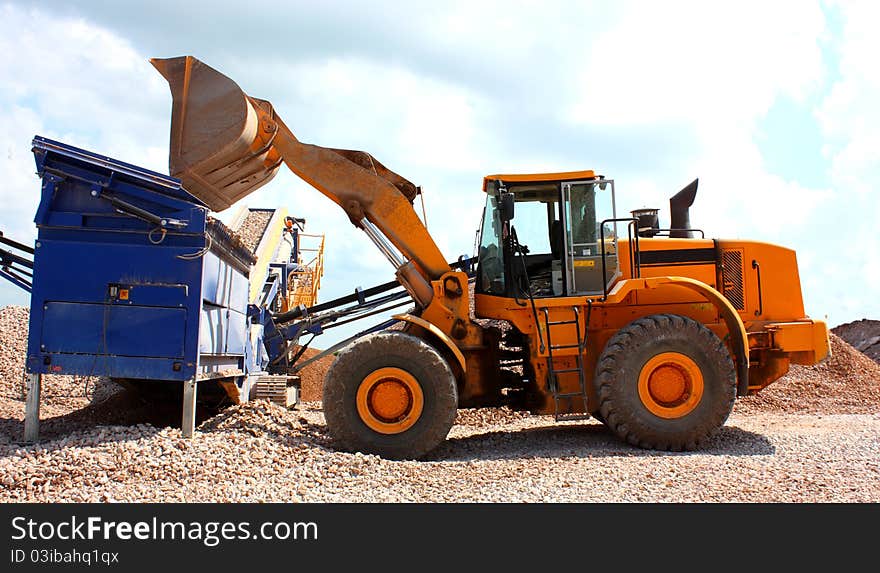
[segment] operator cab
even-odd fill
[[[485,177],[483,187],[487,196],[479,237],[476,293],[521,299],[569,296],[602,296],[621,275],[617,254],[617,225],[614,194],[614,182],[590,171],[525,175],[493,175]]]

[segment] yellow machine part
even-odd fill
[[[263,277],[265,277],[270,263],[274,261],[282,236],[284,226],[283,222],[287,214],[287,208],[278,208],[274,212],[256,249],[255,254],[257,260],[252,267],[251,274],[252,279],[249,286],[249,300],[251,304],[257,303],[264,285]]]
[[[639,246],[644,260],[668,262],[640,265],[640,278],[632,278],[634,268],[630,263],[630,246],[627,240],[619,241],[618,248],[623,276],[611,289],[606,300],[594,296],[585,360],[585,370],[592,373],[597,358],[612,335],[635,319],[652,314],[676,314],[690,317],[705,325],[728,344],[742,380],[748,381],[739,393],[755,393],[786,374],[790,364],[816,364],[829,354],[828,329],[824,322],[805,316],[794,251],[772,244],[748,241],[655,238],[639,240]],[[547,377],[547,351],[540,352],[540,340],[548,340],[542,319],[535,322],[533,310],[507,298],[477,294],[475,304],[477,317],[509,321],[530,338],[531,362],[539,381]],[[551,321],[571,320],[574,305],[584,318],[589,310],[583,298],[558,297],[535,299],[539,317],[547,309]],[[534,412],[549,413],[553,411],[552,397],[542,384],[536,384],[532,392],[538,397],[529,408]],[[572,346],[578,339],[573,326],[556,328],[553,343]],[[555,369],[575,367],[574,350],[554,352]],[[575,392],[579,386],[576,374],[565,374],[560,377],[561,392]],[[719,256],[723,265],[715,264]]]
[[[310,307],[317,304],[319,290],[324,272],[324,251],[325,235],[299,233],[300,246],[299,250],[301,270],[291,272],[288,278],[289,289],[288,300],[288,308],[294,308],[300,305]],[[315,246],[305,247],[302,239],[315,240]]]
[[[561,172],[533,174],[498,174],[485,176],[483,180],[483,192],[487,190],[490,181],[521,182],[545,183],[550,182],[555,183],[561,181],[567,181],[590,180],[596,177],[595,171],[589,170],[583,170],[581,171]]]

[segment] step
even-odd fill
[[[564,393],[554,394],[554,397],[558,399],[561,398],[565,398],[567,399],[577,397],[587,397],[583,392],[571,392],[569,393]]]
[[[578,344],[569,344],[565,345],[556,345],[550,346],[550,349],[553,350],[565,349],[576,348],[580,349],[580,345]]]
[[[550,372],[553,374],[569,373],[576,372],[581,372],[582,370],[578,368],[571,368],[567,369],[553,370],[551,368]]]

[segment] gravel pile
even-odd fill
[[[322,397],[323,382],[327,371],[336,357],[331,354],[321,358],[310,364],[299,373],[301,388],[301,400],[306,402],[321,401]],[[318,349],[307,348],[298,362],[307,360],[322,352]]]
[[[19,396],[6,394],[15,368],[4,365],[0,420],[0,501],[158,501],[227,502],[250,501],[319,502],[571,502],[880,502],[880,408],[877,401],[877,370],[869,371],[862,355],[834,337],[834,358],[815,368],[798,368],[764,392],[776,391],[773,400],[757,401],[762,395],[741,399],[724,428],[701,451],[676,453],[639,450],[622,443],[596,421],[555,424],[552,418],[504,409],[461,409],[449,437],[426,461],[392,461],[369,455],[333,451],[319,402],[305,402],[290,410],[262,401],[231,407],[200,423],[196,439],[183,440],[178,429],[155,423],[155,411],[140,406],[128,392],[109,393],[99,399],[80,398],[86,405],[59,413],[44,413],[42,444],[25,447],[17,443],[24,408]],[[2,338],[25,337],[23,324],[12,324],[9,312],[26,321],[26,312],[3,309]],[[829,389],[849,398],[828,398]]]
[[[252,252],[256,252],[256,250],[269,222],[274,214],[274,210],[262,209],[255,209],[249,211],[239,227],[234,230],[242,241]]]
[[[857,350],[864,353],[869,357],[876,362],[880,362],[880,321],[866,319],[863,319],[843,324],[833,328],[832,332],[848,343]]]

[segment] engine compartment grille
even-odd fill
[[[741,311],[745,310],[744,287],[743,278],[744,274],[743,263],[743,251],[739,249],[726,249],[722,251],[722,292],[735,308]]]

